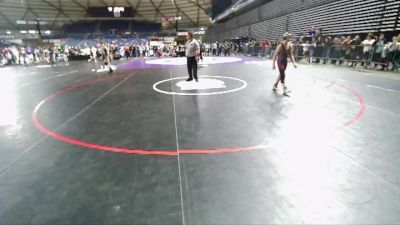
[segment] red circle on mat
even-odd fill
[[[52,100],[56,97],[63,94],[89,85],[105,81],[124,78],[127,76],[115,76],[113,77],[101,78],[73,85],[62,89],[50,95],[40,102],[35,108],[32,114],[32,120],[36,127],[42,132],[59,140],[72,144],[97,150],[107,151],[121,153],[130,154],[155,155],[174,156],[180,154],[212,154],[229,153],[249,151],[265,148],[267,145],[261,145],[242,147],[211,149],[193,149],[171,150],[134,149],[110,146],[87,142],[65,136],[50,130],[42,124],[38,118],[38,111],[44,104]],[[360,107],[360,111],[350,120],[342,124],[339,128],[351,125],[357,121],[364,113],[366,108],[362,98],[360,95],[349,87],[335,82],[333,83],[347,90],[358,99]]]

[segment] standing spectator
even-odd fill
[[[216,56],[217,54],[218,42],[215,42],[211,44],[212,52],[212,56]]]
[[[128,59],[130,54],[130,50],[128,45],[126,45],[125,44],[124,49],[125,58]]]
[[[395,61],[395,53],[397,49],[398,42],[398,38],[397,36],[393,36],[392,39],[392,41],[388,43],[385,47],[387,49],[384,49],[386,58],[386,65],[389,70],[393,70],[394,69]],[[383,67],[383,71],[385,68],[386,67]]]
[[[39,63],[40,60],[39,55],[39,49],[37,48],[36,47],[33,51],[33,59],[34,63]]]
[[[324,44],[325,44],[321,36],[320,36],[316,38],[316,41],[315,46],[316,44],[315,53],[316,63],[320,63],[320,58],[322,57],[324,48]]]
[[[221,56],[222,55],[223,43],[217,43],[218,45],[218,52],[217,56]]]
[[[97,48],[93,45],[91,48],[90,53],[90,57],[89,61],[97,62]]]
[[[354,53],[352,66],[356,67],[357,66],[357,62],[361,60],[362,56],[362,51],[363,49],[361,45],[361,37],[358,35],[357,34],[352,42],[352,46],[351,44],[352,50],[354,47]]]
[[[302,45],[303,47],[303,54],[305,58],[306,58],[308,63],[310,63],[310,51],[309,53],[310,49],[310,45],[309,41],[307,41]]]
[[[152,48],[153,54],[153,56],[158,56],[158,50],[159,50],[158,46],[154,45]]]
[[[15,64],[19,63],[19,52],[16,46],[12,46],[10,49],[10,51],[12,58],[12,63]]]
[[[50,56],[49,54],[50,58],[50,62],[52,66],[57,65],[56,60],[56,48],[54,43],[51,43],[50,48]]]
[[[366,68],[370,65],[370,57],[372,50],[372,46],[375,41],[374,38],[373,34],[369,33],[367,37],[362,43],[363,47],[363,58],[362,67],[363,65],[365,69]]]
[[[381,33],[379,37],[375,43],[375,48],[373,57],[372,61],[376,63],[375,64],[374,67],[376,68],[379,63],[382,67],[383,60],[382,62],[382,55],[385,44],[385,37],[383,33]]]
[[[240,41],[239,44],[239,53],[241,54],[243,51],[244,45],[243,41]]]
[[[69,55],[69,48],[66,46],[65,45],[64,52],[64,61],[69,61],[69,57],[68,59]],[[96,48],[95,55],[95,59],[97,62],[97,50]]]
[[[300,61],[302,60],[303,52],[303,37],[299,38],[298,38],[295,43],[295,51],[296,61]]]
[[[236,56],[237,53],[237,50],[238,48],[236,43],[233,43],[233,52]]]
[[[200,48],[199,61],[200,59],[202,63],[203,61],[203,55],[205,52],[205,44],[203,43],[200,44]]]
[[[352,41],[353,41],[351,36],[347,36],[347,38],[343,41],[343,45],[345,53],[345,58],[347,61],[347,65],[350,66],[351,52],[351,45]]]
[[[3,52],[3,49],[0,48],[0,66],[3,66],[5,63]]]
[[[140,47],[138,44],[136,45],[135,46],[135,57],[140,57],[141,52]]]
[[[262,40],[261,45],[261,57],[265,57],[266,53],[267,40],[266,42],[266,40]]]
[[[230,55],[230,43],[227,41],[225,41],[224,46],[224,56]]]
[[[330,36],[329,36],[325,38],[324,48],[324,52],[323,57],[324,57],[323,64],[326,64],[327,62],[331,57],[332,40]]]
[[[24,65],[26,61],[25,49],[24,47],[20,47],[19,50],[19,60],[18,58],[19,64],[20,64]]]
[[[333,41],[334,48],[333,46],[334,53],[333,56],[333,60],[331,60],[332,65],[333,64],[336,64],[338,59],[339,61],[341,58],[341,41],[339,37],[335,37]]]
[[[341,36],[340,39],[340,48],[339,52],[340,51],[339,55],[340,55],[339,61],[339,65],[342,65],[344,61],[345,55],[344,40],[345,42],[346,38],[345,36]]]
[[[7,59],[7,65],[9,65],[13,63],[13,58],[12,53],[10,48],[7,48],[6,51],[5,56]]]
[[[133,54],[134,48],[132,44],[130,44],[129,47],[129,57],[133,57]]]
[[[139,47],[139,53],[140,57],[144,57],[145,47],[145,45],[144,44],[140,44]]]
[[[206,56],[209,56],[210,54],[210,44],[209,43],[205,43],[204,45],[205,51],[204,52]]]
[[[29,64],[33,63],[34,62],[33,51],[32,47],[28,46],[25,51],[26,59],[26,63]]]
[[[316,46],[317,42],[317,39],[314,37],[313,36],[310,46],[310,51],[309,49],[310,58],[309,63],[313,63],[315,55]]]

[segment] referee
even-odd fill
[[[187,37],[188,41],[186,43],[186,49],[185,54],[187,58],[187,65],[189,76],[189,78],[185,81],[192,81],[194,76],[195,81],[198,82],[197,69],[197,63],[199,59],[200,53],[200,48],[199,44],[197,40],[193,39],[193,34],[192,32],[188,32],[188,36]]]

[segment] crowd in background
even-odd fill
[[[371,33],[364,38],[359,35],[350,36],[323,36],[319,34],[314,37],[299,37],[292,40],[295,58],[298,62],[346,65],[350,67],[360,65],[366,67],[375,68],[383,70],[388,69],[392,70],[400,66],[400,36],[394,36],[389,39],[383,34],[375,35]],[[27,65],[37,63],[47,63],[55,66],[58,62],[65,62],[74,57],[85,57],[92,61],[96,61],[103,58],[103,54],[99,41],[91,41],[91,46],[85,43],[79,46],[57,45],[51,43],[46,46],[36,47],[14,45],[6,47],[0,48],[0,65],[10,65],[14,64]],[[201,43],[201,51],[204,56],[212,56],[249,55],[268,58],[272,58],[279,41],[263,40],[259,41],[253,40],[239,40],[227,40],[223,42]],[[185,47],[183,43],[179,44],[173,43],[160,43],[156,45],[150,45],[150,42],[113,42],[107,44],[112,60],[127,59],[138,57],[177,57],[184,56]]]
[[[383,70],[388,69],[393,70],[400,66],[400,36],[394,36],[389,39],[383,33],[376,35],[370,33],[363,40],[360,35],[338,36],[326,36],[318,35],[314,37],[299,37],[292,40],[294,52],[297,61],[309,63],[314,63],[346,65],[350,67],[355,67],[358,65],[365,67],[375,68]],[[272,58],[275,50],[279,43],[278,41],[272,41],[266,40],[258,41],[253,40],[245,42],[235,41],[226,41],[222,43],[217,42],[210,44],[211,48],[208,51],[209,54],[220,56],[228,56],[232,54],[239,54]]]
[[[55,65],[59,62],[66,62],[72,59],[88,59],[88,61],[96,61],[104,59],[104,53],[100,43],[100,41],[92,41],[89,45],[85,43],[75,46],[69,46],[66,44],[48,44],[44,46],[33,47],[29,46],[12,45],[5,47],[0,47],[0,66],[13,65],[25,65],[45,63]],[[137,44],[138,43],[121,43],[112,41],[112,42],[106,43],[112,60],[117,60],[134,58],[139,57],[161,57],[168,56],[175,57],[184,56],[185,49],[184,44],[172,44],[168,43],[164,44],[150,45],[149,42]]]
[[[20,65],[27,65],[37,63],[47,63],[56,66],[57,62],[68,61],[68,49],[61,49],[57,48],[54,44],[45,47],[41,46],[37,47],[13,45],[1,48],[0,49],[0,66],[17,64]]]
[[[350,36],[323,37],[321,36],[312,38],[310,41],[305,41],[300,38],[295,41],[295,52],[296,58],[300,61],[304,59],[309,63],[324,63],[338,64],[340,65],[345,64],[350,67],[354,67],[360,65],[366,68],[369,67],[378,68],[384,70],[389,64],[392,70],[399,65],[400,47],[399,36],[394,36],[387,40],[384,33],[378,34],[380,36],[369,33],[364,40],[358,35]]]

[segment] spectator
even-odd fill
[[[127,45],[125,45],[124,48],[124,55],[126,59],[128,59],[130,55],[129,51],[130,52],[129,46]]]
[[[215,42],[211,44],[212,54],[212,56],[216,56],[217,54],[218,42]]]
[[[331,36],[330,38],[329,36],[325,38],[324,51],[323,58],[324,56],[323,64],[326,64],[327,60],[329,60],[331,53],[332,41]]]
[[[315,55],[316,48],[317,44],[317,40],[314,36],[312,39],[312,41],[310,45],[309,52],[310,56],[309,63],[313,63]]]
[[[221,56],[223,48],[223,43],[218,43],[218,52],[217,56]]]
[[[331,60],[332,65],[337,63],[337,59],[339,59],[341,58],[341,50],[342,46],[341,44],[341,40],[338,36],[334,38],[333,43],[333,58],[335,59]],[[339,64],[341,64],[340,61],[341,60],[339,60]]]
[[[325,45],[324,41],[323,41],[321,36],[320,36],[316,38],[316,41],[315,46],[316,44],[315,51],[315,55],[316,61],[314,62],[319,63],[320,63],[320,58],[322,57],[324,48],[324,43]]]
[[[56,60],[56,48],[54,43],[51,43],[49,51],[50,62],[52,66],[57,65]]]
[[[356,67],[357,65],[357,61],[359,61],[361,57],[362,53],[360,44],[361,46],[361,39],[359,35],[356,35],[354,39],[352,41],[350,45],[351,47],[351,55],[350,53],[351,65],[349,66],[354,67],[352,66]]]
[[[374,35],[370,33],[367,37],[362,43],[363,47],[363,57],[362,66],[364,66],[364,68],[368,68],[366,67],[370,65],[369,61],[372,50],[372,46],[375,41],[373,36]]]
[[[303,46],[302,48],[303,42],[303,38],[301,37],[302,38],[298,38],[295,43],[295,51],[296,61],[300,61],[302,60],[303,52]]]
[[[315,37],[316,35],[316,30],[314,26],[312,26],[310,27],[308,32],[310,37]]]
[[[374,68],[376,68],[378,64],[380,64],[382,68],[383,59],[382,54],[383,56],[383,51],[386,41],[385,42],[385,37],[383,33],[381,33],[379,37],[375,43],[375,50],[373,56],[372,61],[375,62]]]
[[[307,42],[302,45],[303,47],[303,55],[306,59],[307,58],[308,63],[310,63],[310,43],[309,41],[305,41]]]
[[[229,42],[227,40],[224,44],[224,56],[228,56],[226,55],[230,56],[230,48],[231,46]]]
[[[397,36],[393,36],[391,42],[387,43],[384,48],[386,60],[386,65],[389,70],[393,70],[396,62],[395,61],[395,54],[396,50],[400,50],[398,48],[398,38]],[[383,70],[385,69],[385,66],[384,65]]]
[[[348,64],[346,65],[350,66],[351,52],[351,47],[352,41],[353,41],[351,36],[347,36],[347,37],[343,42],[344,49],[345,53],[345,59],[346,59]]]

